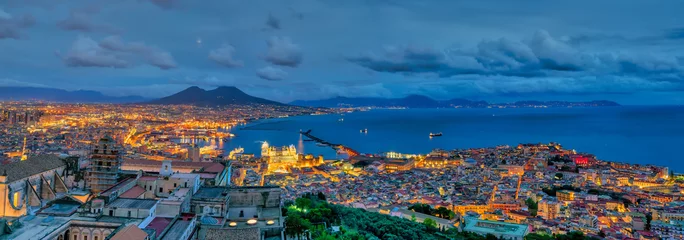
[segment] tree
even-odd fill
[[[416,222],[416,219],[415,214],[412,214],[411,216],[411,220],[412,222]]]
[[[291,237],[295,237],[299,238],[305,231],[311,228],[311,223],[307,220],[303,218],[302,217],[299,213],[291,213],[285,220],[285,227],[286,225],[285,232],[286,234]]]
[[[318,200],[326,201],[326,197],[322,192],[318,192],[317,196],[318,198]]]
[[[312,201],[308,198],[297,198],[295,201],[295,206],[300,209],[304,210],[309,208],[312,207]]]
[[[430,218],[426,218],[423,222],[423,224],[429,228],[436,228],[437,226],[437,225],[436,221]]]
[[[652,215],[653,214],[649,213],[647,214],[646,215],[646,225],[645,227],[647,231],[650,231],[651,229]]]
[[[564,175],[561,173],[556,173],[555,175],[555,179],[561,180],[561,178],[562,180]]]
[[[525,202],[528,207],[528,209],[530,213],[532,216],[536,216],[537,215],[538,207],[538,203],[531,198],[528,198]]]

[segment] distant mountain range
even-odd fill
[[[190,105],[212,107],[230,105],[237,105],[260,104],[280,106],[285,106],[286,104],[249,95],[237,88],[224,86],[211,90],[206,90],[193,86],[175,94],[158,99],[152,100],[138,96],[113,97],[105,95],[99,92],[86,90],[70,91],[53,88],[27,87],[0,87],[0,101],[12,100],[17,101],[25,101],[34,100],[73,103],[129,103],[175,105]],[[387,108],[391,107],[414,108],[449,108],[456,107],[473,108],[496,107],[532,107],[536,106],[563,107],[575,106],[580,107],[619,106],[619,104],[611,101],[570,102],[562,101],[522,101],[511,103],[489,103],[485,101],[473,101],[459,98],[441,101],[420,95],[410,95],[402,98],[386,98],[364,97],[359,98],[337,97],[328,99],[305,101],[300,100],[289,103],[292,105],[310,107],[372,107]]]
[[[403,98],[369,98],[365,97],[357,98],[339,97],[328,99],[304,101],[300,100],[289,103],[297,106],[320,107],[369,107],[388,108],[392,107],[411,108],[452,108],[456,107],[471,108],[500,107],[533,107],[537,106],[558,107],[593,107],[616,106],[620,106],[618,103],[604,100],[583,102],[551,101],[521,101],[510,103],[489,103],[485,101],[473,101],[459,98],[441,101],[433,99],[429,97],[420,95],[410,95]]]
[[[245,93],[235,87],[219,87],[213,90],[208,91],[195,86],[193,86],[175,94],[155,100],[144,103],[151,104],[174,105],[186,104],[190,105],[211,107],[229,105],[236,105],[259,104],[285,106],[286,104],[252,96]]]
[[[0,100],[5,101],[28,101],[33,100],[58,102],[77,103],[126,103],[147,101],[149,99],[139,96],[130,96],[120,97],[106,96],[99,92],[86,90],[70,91],[53,88],[27,87],[0,87]]]

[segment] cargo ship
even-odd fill
[[[440,132],[438,133],[430,133],[429,136],[431,137],[435,137],[442,136],[442,133]]]

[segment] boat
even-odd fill
[[[440,132],[438,133],[430,133],[429,136],[431,137],[435,137],[442,136],[442,133]]]
[[[320,147],[326,147],[329,145],[321,143],[317,143],[316,145]]]
[[[362,133],[366,133],[369,131],[367,129],[363,129],[359,131]]]
[[[340,118],[339,120],[338,118],[338,121],[343,122],[344,120],[344,118]]]

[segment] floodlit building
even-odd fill
[[[465,218],[465,224],[463,228],[464,231],[476,233],[482,235],[492,234],[498,238],[503,239],[523,240],[525,235],[529,232],[528,225],[524,225],[509,223],[500,222],[494,221],[482,220],[475,218]]]
[[[50,201],[68,192],[63,176],[66,166],[65,162],[56,155],[38,155],[23,161],[0,165],[0,217],[17,217],[29,214],[45,206],[49,200]]]
[[[105,136],[99,140],[92,150],[90,158],[91,158],[87,173],[85,177],[87,181],[86,184],[87,188],[91,190],[95,194],[100,193],[116,184],[119,174],[119,169],[121,162],[120,153],[115,141],[110,136]]]

